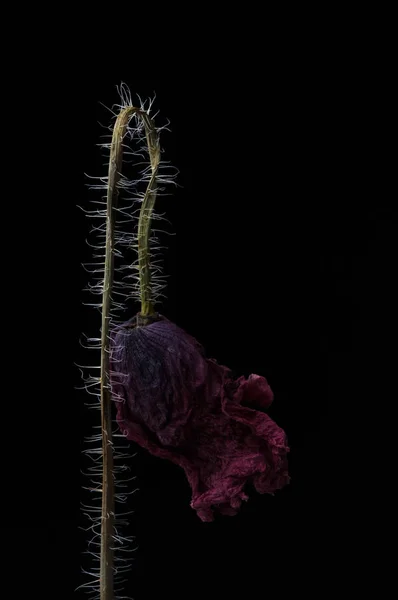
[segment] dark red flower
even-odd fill
[[[112,335],[111,352],[111,378],[112,392],[117,408],[117,421],[121,430],[128,439],[137,443],[156,456],[170,460],[184,469],[192,489],[191,506],[203,521],[213,521],[213,512],[231,515],[237,514],[243,500],[248,500],[245,490],[246,483],[252,482],[259,493],[273,493],[289,482],[287,459],[288,446],[285,433],[265,412],[273,400],[273,394],[265,378],[256,374],[234,380],[229,369],[206,357],[200,344],[183,330],[162,316],[145,326],[138,326],[136,317],[114,330]]]

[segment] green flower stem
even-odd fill
[[[149,245],[150,223],[156,199],[157,187],[157,181],[156,181],[160,159],[159,139],[153,122],[146,113],[140,113],[142,119],[145,126],[146,135],[150,158],[151,168],[151,178],[146,191],[141,208],[138,226],[138,257],[140,284],[141,317],[147,317],[155,314],[151,294],[151,277],[150,268]]]
[[[146,113],[135,107],[130,106],[123,109],[118,116],[114,127],[111,147],[108,177],[107,202],[106,244],[102,315],[101,348],[101,414],[103,463],[102,486],[101,535],[100,566],[100,600],[114,600],[114,586],[113,577],[114,569],[113,546],[114,524],[115,519],[114,506],[113,454],[112,433],[111,400],[109,372],[109,334],[111,299],[114,275],[115,211],[118,201],[118,184],[122,167],[123,150],[122,145],[125,132],[131,117],[134,113],[138,114],[144,123],[150,158],[152,174],[141,208],[138,227],[138,252],[140,283],[141,313],[144,317],[155,313],[151,299],[150,261],[149,259],[149,241],[150,221],[156,198],[156,179],[160,157],[158,136],[153,122]]]

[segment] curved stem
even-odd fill
[[[141,208],[138,226],[138,255],[140,286],[141,312],[141,316],[146,317],[155,314],[152,298],[149,247],[150,223],[156,199],[157,187],[157,183],[156,179],[160,160],[160,156],[159,139],[153,122],[146,113],[139,113],[142,119],[145,127],[147,142],[149,151],[152,175],[145,194]]]
[[[114,128],[111,146],[108,176],[107,203],[106,242],[102,312],[101,347],[101,407],[102,453],[103,458],[102,473],[101,549],[100,554],[100,600],[114,600],[113,579],[114,567],[113,563],[114,507],[113,455],[112,434],[111,399],[109,380],[109,334],[111,299],[114,276],[115,211],[118,199],[118,182],[121,174],[123,151],[122,144],[124,135],[131,116],[135,113],[139,114],[144,123],[151,162],[152,174],[141,209],[138,230],[141,309],[142,315],[150,315],[154,312],[151,300],[149,250],[149,240],[150,220],[156,197],[156,178],[160,154],[157,132],[152,121],[147,114],[135,107],[130,106],[123,109],[118,116]]]

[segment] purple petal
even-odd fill
[[[144,327],[134,327],[132,320],[113,333],[111,349],[111,380],[113,397],[117,407],[117,421],[125,436],[145,448],[154,455],[172,461],[184,469],[192,490],[191,505],[203,521],[212,521],[216,512],[233,516],[248,498],[244,490],[248,482],[252,482],[259,493],[272,493],[289,482],[287,459],[288,446],[285,434],[264,411],[272,402],[273,394],[265,378],[257,375],[233,380],[229,369],[206,357],[199,343],[172,322],[163,318]]]

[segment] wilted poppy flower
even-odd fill
[[[111,376],[112,394],[117,406],[117,421],[126,438],[137,443],[154,455],[172,461],[184,469],[192,490],[191,505],[202,521],[213,521],[215,512],[234,516],[248,496],[245,492],[246,484],[251,482],[259,493],[272,493],[288,483],[287,453],[288,449],[286,435],[265,412],[273,400],[273,394],[265,378],[257,375],[233,379],[231,371],[214,360],[206,358],[202,347],[194,338],[166,318],[159,316],[144,326],[139,326],[140,317],[136,316],[116,329],[112,334],[111,347]]]

